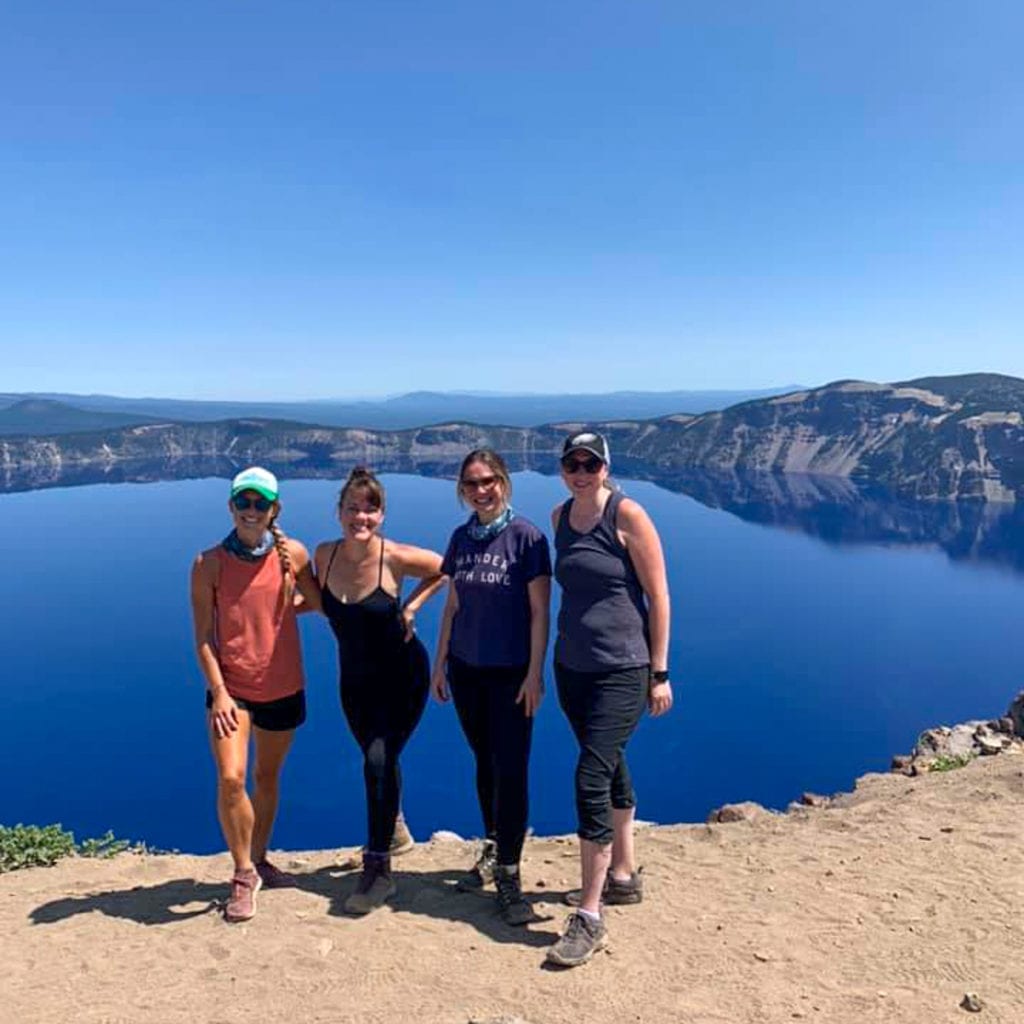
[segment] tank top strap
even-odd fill
[[[377,588],[382,589],[384,563],[385,549],[385,541],[383,537],[381,537],[381,548],[378,571],[378,581]]]
[[[564,501],[561,507],[557,528],[559,531],[569,526],[569,518],[573,501],[571,497]]]
[[[325,570],[323,580],[320,581],[321,590],[326,590],[330,571],[336,554],[340,544],[340,540],[335,542]]]

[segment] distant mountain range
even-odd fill
[[[682,412],[696,414],[727,407],[741,401],[775,395],[796,389],[792,387],[756,390],[654,391],[623,391],[600,394],[519,395],[421,391],[375,401],[229,402],[46,393],[34,394],[0,394],[0,435],[25,434],[58,434],[158,421],[208,421],[245,418],[277,419],[318,425],[394,430],[452,421],[495,423],[521,427],[568,419],[580,420],[647,419]]]
[[[812,475],[872,484],[913,499],[974,499],[1009,502],[1024,498],[1024,380],[995,374],[924,378],[892,384],[845,381],[741,403],[701,415],[679,413],[655,418],[602,418],[590,422],[610,435],[614,467],[625,474],[668,476],[696,468],[714,471]],[[263,463],[289,476],[340,474],[355,462],[365,462],[383,469],[453,467],[469,448],[488,444],[507,454],[513,466],[553,471],[564,434],[579,427],[582,421],[560,416],[558,421],[535,427],[453,422],[401,430],[342,428],[260,418],[230,419],[213,423],[165,422],[42,437],[0,437],[0,477],[8,489],[49,483],[87,468],[120,477],[131,463],[166,467],[166,476],[177,476],[182,463],[215,462],[225,472],[248,463]]]

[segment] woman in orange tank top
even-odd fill
[[[207,683],[206,701],[211,744],[218,775],[217,804],[220,823],[234,862],[230,896],[224,910],[228,921],[248,920],[255,912],[255,894],[262,886],[281,887],[293,881],[265,859],[278,803],[280,772],[296,729],[305,719],[304,683],[296,610],[296,589],[302,595],[301,610],[320,610],[320,597],[304,546],[285,536],[276,523],[280,510],[277,479],[265,469],[252,466],[233,479],[228,507],[235,527],[222,543],[201,553],[194,562],[191,578],[191,596],[198,661]],[[255,747],[254,790],[251,799],[245,787],[250,736]]]

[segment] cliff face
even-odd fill
[[[597,424],[609,437],[617,465],[639,464],[664,475],[691,468],[819,475],[876,484],[898,494],[919,499],[974,499],[1009,502],[1024,497],[1024,380],[980,374],[888,384],[846,381],[811,390],[740,404],[719,412]],[[331,428],[273,420],[246,419],[204,423],[167,423],[42,438],[0,437],[0,475],[7,490],[48,484],[86,469],[116,477],[128,464],[147,463],[155,474],[182,475],[182,463],[213,461],[231,467],[263,462],[295,475],[333,475],[359,461],[381,468],[452,465],[470,448],[487,445],[506,453],[515,467],[552,467],[565,433],[581,424],[550,424],[535,428],[450,424],[395,431]]]

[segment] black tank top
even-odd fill
[[[353,675],[369,675],[407,661],[410,645],[404,642],[404,629],[400,616],[400,603],[397,597],[387,592],[383,587],[384,543],[382,539],[377,587],[358,602],[343,602],[327,587],[329,573],[340,542],[336,542],[326,569],[322,586],[323,610],[338,641],[341,672]]]
[[[609,496],[599,522],[588,533],[578,533],[570,524],[571,498],[564,503],[558,520],[555,539],[556,556],[555,577],[562,590],[554,655],[556,661],[570,669],[582,672],[599,672],[649,664],[648,613],[642,588],[629,554],[619,539],[616,527],[617,511],[624,495],[616,491]]]

